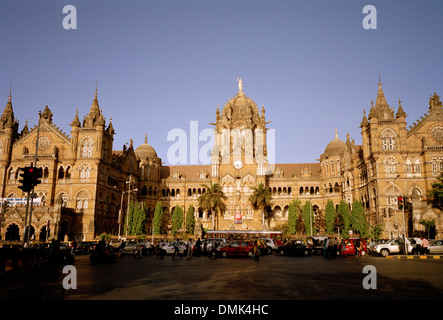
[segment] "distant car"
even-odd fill
[[[307,241],[310,246],[312,255],[313,254],[322,255],[324,252],[324,240],[325,242],[328,237],[326,236],[313,236],[307,238]]]
[[[374,245],[371,251],[374,254],[380,255],[384,257],[388,256],[390,254],[396,254],[404,251],[403,250],[402,247],[404,246],[402,238],[396,238],[391,240],[386,243],[378,244]],[[412,243],[408,243],[407,248],[408,246],[408,253],[412,253],[413,247]]]
[[[358,241],[360,242],[362,249],[361,254],[364,255],[368,253],[368,248],[366,243],[364,239],[354,238],[351,238],[344,240],[345,245],[344,247],[340,246],[341,255],[344,256],[351,255],[355,255],[355,247]]]
[[[237,240],[230,243],[225,246],[217,248],[217,253],[223,257],[232,256],[248,256],[252,257],[254,248],[252,242],[248,241],[241,240]]]
[[[433,240],[435,241],[431,241],[428,246],[428,249],[431,254],[439,253],[443,253],[443,240]]]
[[[283,245],[278,248],[278,253],[281,255],[300,255],[307,256],[311,254],[311,250],[308,244],[306,244],[304,240],[298,239],[296,240],[291,240],[287,242]]]
[[[88,254],[90,253],[90,249],[95,245],[95,243],[90,241],[81,241],[77,246],[76,253],[77,255]]]

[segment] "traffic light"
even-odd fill
[[[403,198],[402,196],[398,196],[398,209],[403,209]]]
[[[34,167],[32,173],[33,177],[32,179],[32,183],[33,187],[41,183],[42,173],[42,168],[40,168]]]
[[[17,187],[22,190],[24,192],[28,192],[32,191],[33,187],[33,182],[34,172],[35,168],[31,167],[23,167],[25,168],[20,168],[18,169],[24,172],[19,175],[23,178],[22,179],[18,181],[21,185]]]

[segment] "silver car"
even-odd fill
[[[386,243],[380,244],[375,244],[372,248],[371,252],[374,254],[378,254],[383,256],[384,257],[388,256],[390,254],[396,254],[402,252],[403,252],[403,246],[404,246],[402,238],[398,238],[390,240]],[[410,241],[408,239],[407,243],[408,253],[412,253],[413,247]]]
[[[428,246],[428,249],[431,254],[439,253],[443,253],[443,240],[433,240],[435,241],[431,241]]]

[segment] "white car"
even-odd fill
[[[438,253],[443,253],[443,240],[433,240],[435,241],[431,241],[428,246],[428,249],[431,254]]]
[[[164,245],[162,248],[165,252],[167,254],[173,254],[175,250],[176,242],[178,241],[173,241],[175,242],[170,242]],[[179,251],[182,255],[186,248],[187,242],[185,241],[179,241],[178,247],[179,245]]]
[[[220,248],[224,246],[228,243],[226,239],[224,238],[216,238],[214,239],[203,239],[201,242],[201,251],[204,252],[206,245],[206,252],[212,251],[211,250],[214,242],[218,243],[217,247]]]
[[[372,247],[371,252],[375,254],[379,254],[383,256],[384,257],[388,256],[390,254],[394,254],[398,253],[403,252],[403,246],[404,246],[402,238],[397,238],[389,241],[387,243],[377,244]],[[407,241],[408,253],[412,253],[413,247],[410,241],[409,240]]]
[[[267,238],[263,238],[259,239],[262,240],[266,243],[267,247],[271,249],[273,251],[278,249],[278,247],[276,243],[275,243],[273,239]]]

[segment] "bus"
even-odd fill
[[[244,230],[211,230],[207,231],[206,235],[208,239],[212,239],[223,238],[231,240],[249,240],[263,238],[273,239],[276,245],[279,246],[283,244],[283,231],[266,231]]]

